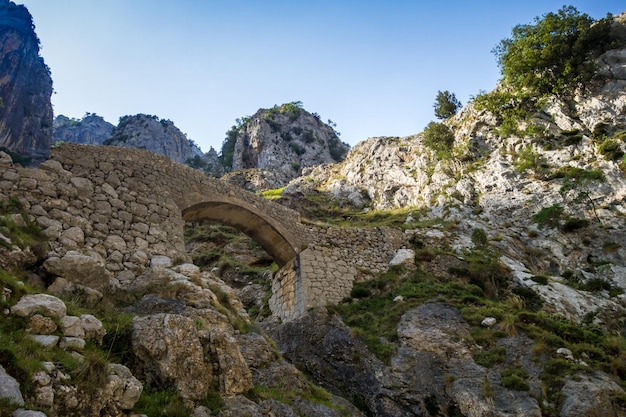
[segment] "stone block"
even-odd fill
[[[76,337],[61,337],[59,343],[59,347],[66,350],[83,351],[86,343],[84,339]]]
[[[38,313],[50,317],[55,317],[60,318],[66,315],[66,307],[62,300],[56,297],[46,294],[28,294],[21,297],[19,301],[10,308],[11,314],[12,314],[22,317],[27,317],[33,314]]]
[[[46,349],[51,349],[57,345],[59,340],[59,336],[53,335],[33,335],[27,335],[27,337],[31,339]]]
[[[49,317],[43,316],[40,314],[33,314],[29,319],[27,327],[27,330],[29,333],[36,334],[48,335],[53,333],[57,330],[57,326],[55,322]]]
[[[82,326],[81,319],[75,316],[64,316],[60,321],[61,331],[65,337],[79,337],[81,338],[85,336],[85,333]]]

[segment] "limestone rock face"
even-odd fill
[[[499,372],[477,365],[472,358],[474,347],[469,334],[469,327],[455,308],[443,303],[427,303],[405,313],[398,326],[399,350],[388,365],[384,365],[365,349],[361,342],[351,337],[349,330],[338,317],[329,317],[325,311],[315,310],[298,319],[275,328],[271,331],[284,357],[308,374],[313,381],[344,397],[362,400],[372,416],[427,415],[435,407],[444,415],[462,415],[474,417],[489,415],[508,416],[541,416],[541,410],[536,400],[526,392],[511,391],[501,386]],[[511,360],[532,367],[532,360],[520,357],[514,347],[521,342],[511,342]],[[487,397],[483,391],[483,384],[487,379],[493,388],[493,396]],[[532,345],[524,342],[524,350]]]
[[[560,412],[560,416],[575,417],[616,417],[626,415],[626,410],[623,405],[615,399],[624,393],[623,389],[613,380],[606,374],[600,371],[597,371],[589,375],[577,375],[574,377],[567,377],[561,392],[564,398],[564,402]]]
[[[0,6],[0,146],[29,157],[38,163],[48,157],[52,143],[52,107],[51,103],[52,83],[49,69],[39,54],[39,40],[34,31],[34,26],[31,15],[23,5],[17,5],[11,1],[1,0]]]
[[[137,317],[133,319],[133,334],[132,339],[133,353],[141,364],[142,372],[149,381],[160,381],[166,384],[173,383],[182,397],[186,399],[201,399],[213,381],[212,366],[204,360],[204,351],[192,319],[180,315],[168,314],[157,314],[149,317]]]
[[[111,138],[104,142],[105,145],[140,148],[164,155],[175,161],[182,163],[197,156],[202,157],[203,155],[200,149],[192,142],[170,120],[162,119],[152,115],[138,114],[138,115],[121,117],[118,125],[114,128]]]
[[[81,119],[72,119],[63,115],[59,115],[55,117],[53,125],[55,142],[69,142],[85,144],[102,145],[105,141],[111,137],[114,125],[106,121],[101,117],[93,113],[88,113]]]
[[[246,188],[259,190],[269,186],[275,188],[286,185],[288,181],[300,175],[303,168],[329,163],[335,163],[343,160],[350,146],[341,142],[333,127],[322,122],[319,117],[302,109],[300,103],[288,103],[268,109],[261,109],[252,116],[244,119],[240,126],[228,133],[232,148],[232,165],[225,168],[235,171],[253,168],[270,173],[262,176],[257,174],[256,180],[246,182]],[[238,175],[238,181],[243,181],[242,177]]]

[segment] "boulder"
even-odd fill
[[[94,306],[102,300],[103,296],[101,292],[89,287],[69,281],[62,277],[57,277],[51,285],[47,289],[47,291],[54,295],[78,297],[88,305],[90,306]]]
[[[106,330],[103,325],[101,321],[94,316],[90,314],[84,314],[80,316],[81,326],[84,332],[86,339],[90,339],[95,341],[99,344],[102,344],[103,338],[106,334]]]
[[[47,417],[46,414],[40,411],[28,410],[23,409],[19,409],[14,411],[11,415],[13,417]]]
[[[389,263],[390,266],[408,264],[412,264],[415,259],[415,252],[410,249],[399,249],[393,258]]]
[[[101,292],[109,290],[111,286],[111,274],[106,269],[102,261],[93,256],[86,255],[73,251],[69,251],[62,257],[52,257],[47,259],[43,265],[44,269],[53,275],[65,278],[69,281],[91,288]]]
[[[59,341],[59,336],[53,335],[32,335],[32,334],[27,337],[39,344],[46,349],[49,350],[56,346]]]
[[[164,385],[172,385],[184,399],[193,400],[203,399],[207,391],[214,382],[213,365],[205,360],[203,346],[199,338],[197,329],[193,319],[175,314],[156,314],[151,316],[141,317],[135,317],[132,322],[132,351],[136,358],[137,365],[140,375],[149,380],[155,380]]]
[[[65,337],[77,337],[81,338],[85,337],[85,333],[81,324],[81,318],[74,316],[66,316],[60,319],[60,323],[61,331]]]
[[[566,376],[564,385],[561,391],[562,396],[564,399],[560,414],[561,417],[620,417],[626,415],[626,409],[618,398],[623,398],[626,393],[618,384],[605,373],[601,371],[596,371],[590,374],[578,374],[574,376]]]
[[[24,406],[24,400],[22,395],[20,389],[19,383],[11,376],[7,374],[4,368],[0,364],[0,399],[5,399],[9,401],[9,403],[15,404],[19,406]]]
[[[131,410],[137,402],[143,390],[143,385],[131,372],[126,366],[119,364],[109,364],[109,375],[105,386],[102,391],[104,396],[108,398],[110,402],[114,403],[120,410]]]
[[[66,315],[66,307],[62,300],[53,296],[45,294],[28,294],[21,297],[19,301],[15,305],[11,307],[11,313],[18,316],[27,317],[35,313],[39,313],[46,316],[60,318]]]
[[[34,314],[29,318],[27,330],[29,333],[36,334],[46,335],[54,333],[57,329],[57,325],[50,317],[46,317],[39,314]]]

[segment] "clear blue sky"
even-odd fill
[[[342,140],[353,145],[371,136],[405,136],[418,133],[434,118],[433,106],[438,89],[452,91],[463,104],[481,90],[492,91],[501,75],[491,50],[519,23],[532,23],[534,18],[569,4],[596,19],[626,11],[624,0],[590,0],[565,2],[561,0],[488,1],[356,0],[51,0],[15,0],[30,10],[42,45],[41,53],[52,72],[55,93],[52,98],[55,114],[79,118],[89,111],[116,125],[120,116],[144,113],[171,120],[206,152],[212,146],[219,151],[226,132],[238,118],[284,102],[302,101],[305,109],[337,123]]]

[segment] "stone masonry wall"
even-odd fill
[[[176,203],[168,195],[156,195],[152,189],[144,186],[121,170],[114,170],[110,163],[102,162],[90,167],[89,178],[75,175],[64,169],[58,161],[48,160],[35,169],[14,166],[8,155],[0,153],[0,198],[16,197],[43,230],[43,234],[50,240],[53,249],[51,255],[64,256],[67,251],[77,251],[93,257],[105,265],[107,270],[120,281],[131,281],[144,270],[153,255],[164,255],[187,260],[182,233],[184,223]]]
[[[95,258],[112,278],[112,285],[126,285],[142,274],[154,256],[163,255],[183,261],[189,260],[184,244],[182,210],[196,203],[218,199],[230,198],[263,216],[292,241],[298,257],[277,274],[274,281],[272,304],[279,316],[289,319],[305,312],[309,307],[338,302],[349,294],[354,282],[368,279],[387,268],[396,251],[406,243],[401,231],[388,228],[338,228],[303,225],[297,212],[261,198],[226,182],[207,177],[200,172],[156,154],[136,149],[69,144],[52,149],[52,158],[35,169],[15,166],[8,155],[0,153],[0,199],[18,197],[25,209],[42,228],[52,247],[51,256],[62,257],[72,251]]]
[[[370,276],[387,270],[389,262],[394,256],[397,250],[401,248],[406,244],[406,240],[401,230],[387,227],[363,228],[338,228],[317,226],[309,228],[309,247],[316,248],[326,248],[325,252],[333,254],[326,260],[329,266],[334,258],[339,259],[348,266],[357,270],[355,276],[358,280],[366,279]]]
[[[52,149],[51,158],[62,163],[64,168],[76,175],[97,181],[114,169],[122,173],[130,184],[129,189],[152,190],[159,193],[175,202],[181,211],[195,204],[217,198],[230,199],[253,210],[275,226],[299,250],[305,244],[307,233],[300,221],[299,213],[286,207],[274,203],[230,183],[206,176],[202,172],[174,161],[162,155],[155,154],[144,150],[106,146],[82,145],[66,143]],[[162,196],[152,196],[157,199]]]

